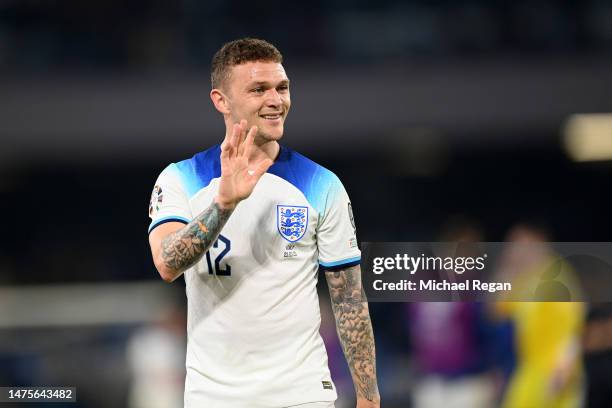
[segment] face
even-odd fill
[[[283,136],[284,122],[290,108],[289,80],[282,65],[274,62],[261,62],[257,61],[241,64],[233,67],[225,88],[232,123],[238,123],[241,119],[246,119],[249,127],[255,125],[259,128],[256,142],[261,143],[278,140]]]

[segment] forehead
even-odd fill
[[[288,78],[282,64],[274,62],[267,62],[255,61],[233,66],[230,77],[231,84],[244,85],[253,82],[278,82],[289,79]]]

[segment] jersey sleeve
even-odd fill
[[[330,185],[324,211],[320,219],[317,232],[317,242],[320,268],[324,270],[336,270],[359,264],[361,257],[361,253],[357,245],[356,230],[352,207],[347,193],[339,179],[334,175],[332,182]]]
[[[155,228],[160,225],[167,222],[180,222],[186,224],[190,222],[192,217],[188,199],[183,187],[179,171],[175,164],[171,164],[162,171],[156,182],[152,192],[149,207],[149,216],[152,220],[148,229],[149,234]]]

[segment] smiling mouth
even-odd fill
[[[282,114],[278,113],[274,114],[272,114],[260,115],[261,118],[268,120],[276,120],[281,118],[282,116]]]

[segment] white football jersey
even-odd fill
[[[335,174],[292,150],[281,147],[278,158],[258,183],[250,197],[239,204],[211,248],[198,263],[184,273],[188,303],[188,342],[186,364],[185,407],[282,407],[317,401],[334,401],[337,395],[329,372],[325,347],[319,333],[320,313],[316,288],[319,267],[332,270],[358,264],[360,259],[351,207],[347,193]],[[220,146],[218,145],[187,160],[169,165],[159,176],[151,198],[149,232],[162,223],[172,221],[187,223],[211,205],[217,192],[220,174]]]

